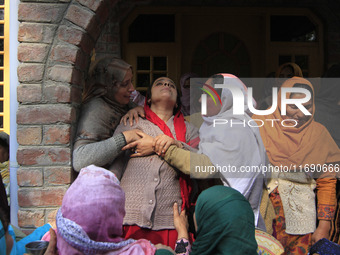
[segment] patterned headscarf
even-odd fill
[[[57,221],[58,249],[61,254],[93,254],[102,253],[111,255],[116,254],[154,254],[155,249],[150,242],[143,240],[134,241],[133,239],[125,240],[121,237],[122,233],[122,225],[125,212],[125,195],[119,184],[118,180],[114,174],[102,168],[92,165],[82,169],[78,177],[67,191],[63,199],[62,205],[57,214]]]

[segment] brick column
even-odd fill
[[[118,2],[114,0],[45,0],[43,4],[38,0],[25,1],[19,4],[19,11],[18,15],[20,23],[18,37],[20,44],[18,50],[18,59],[20,63],[18,70],[19,85],[17,90],[19,105],[17,116],[17,138],[19,145],[17,153],[17,160],[20,167],[17,174],[19,188],[18,192],[19,210],[18,214],[20,227],[27,233],[47,222],[53,221],[56,211],[60,206],[63,196],[71,182],[72,166],[72,144],[78,116],[78,111],[81,101],[81,95],[90,60],[90,55],[113,6]]]

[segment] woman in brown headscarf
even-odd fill
[[[275,86],[279,88],[286,79],[291,78],[294,76],[301,77],[303,77],[303,74],[301,68],[296,64],[292,62],[288,62],[279,66],[279,67],[276,72],[274,72],[270,73],[267,77],[266,83],[264,84],[262,97],[258,102],[258,109],[262,110],[266,109],[272,105],[272,90],[273,86]],[[275,77],[277,79],[271,79],[271,77]]]
[[[291,78],[295,76],[299,77],[303,77],[303,74],[301,68],[295,63],[291,62],[287,62],[279,66],[279,67],[276,72],[275,76],[276,78],[280,78],[279,80],[279,84],[282,85],[282,84],[286,79]]]
[[[115,58],[103,58],[93,63],[89,72],[90,77],[84,92],[81,114],[78,124],[78,129],[73,152],[73,167],[77,172],[82,168],[92,164],[103,167],[109,168],[115,158],[126,144],[139,138],[133,129],[113,136],[114,131],[118,125],[121,118],[131,107],[135,106],[130,103],[130,96],[134,88],[132,82],[132,71],[131,66],[121,59]]]
[[[285,254],[307,254],[311,244],[322,238],[329,238],[330,222],[333,218],[336,203],[335,192],[336,177],[333,173],[335,164],[339,169],[340,151],[336,144],[325,127],[314,121],[314,92],[312,84],[308,80],[298,77],[293,77],[282,84],[278,94],[278,107],[272,114],[265,116],[254,115],[253,119],[258,122],[260,131],[272,168],[272,178],[268,184],[271,201],[275,209],[276,216],[273,223],[274,235],[283,245],[285,249]],[[288,104],[286,115],[281,114],[281,91],[285,88],[292,88],[294,87],[303,88],[311,92],[311,97],[309,101],[302,104],[312,115],[305,115],[295,104]],[[302,93],[287,93],[286,98],[295,99],[301,99],[306,96]],[[316,175],[316,166],[322,167],[319,176]],[[316,186],[317,210],[315,208],[315,196],[313,191]],[[316,228],[316,217],[319,225]]]

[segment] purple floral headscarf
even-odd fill
[[[115,175],[111,172],[102,168],[91,165],[81,170],[79,175],[67,191],[63,199],[62,205],[57,214],[57,246],[60,254],[95,254],[99,253],[104,254],[154,254],[155,249],[151,243],[145,240],[140,240],[136,241],[132,239],[126,240],[121,237],[122,233],[122,225],[125,214],[125,193],[121,188],[118,180]]]

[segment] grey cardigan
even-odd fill
[[[73,152],[73,168],[77,171],[89,165],[93,164],[108,169],[116,157],[121,151],[121,149],[126,143],[124,135],[120,133],[113,134],[122,116],[134,105],[122,106],[106,102],[104,99],[99,97],[91,99],[90,101],[82,106],[81,115],[78,124],[78,129]]]
[[[125,203],[126,214],[124,220],[124,225],[137,225],[144,228],[148,228],[153,230],[170,229],[174,229],[173,218],[173,205],[175,201],[181,206],[182,202],[179,181],[179,172],[158,155],[154,154],[150,156],[134,158],[129,157],[130,152],[126,152],[117,157],[111,169],[117,176],[121,176],[121,186],[125,192],[126,198],[126,205]],[[145,119],[141,119],[138,123],[131,127],[129,126],[119,125],[114,133],[117,134],[129,129],[139,129],[153,137],[163,133],[158,126]],[[198,136],[198,130],[194,127],[186,123],[187,130],[186,137],[187,142]],[[174,137],[176,138],[174,129],[173,116],[167,123]],[[188,145],[183,144],[186,149],[190,149]]]

